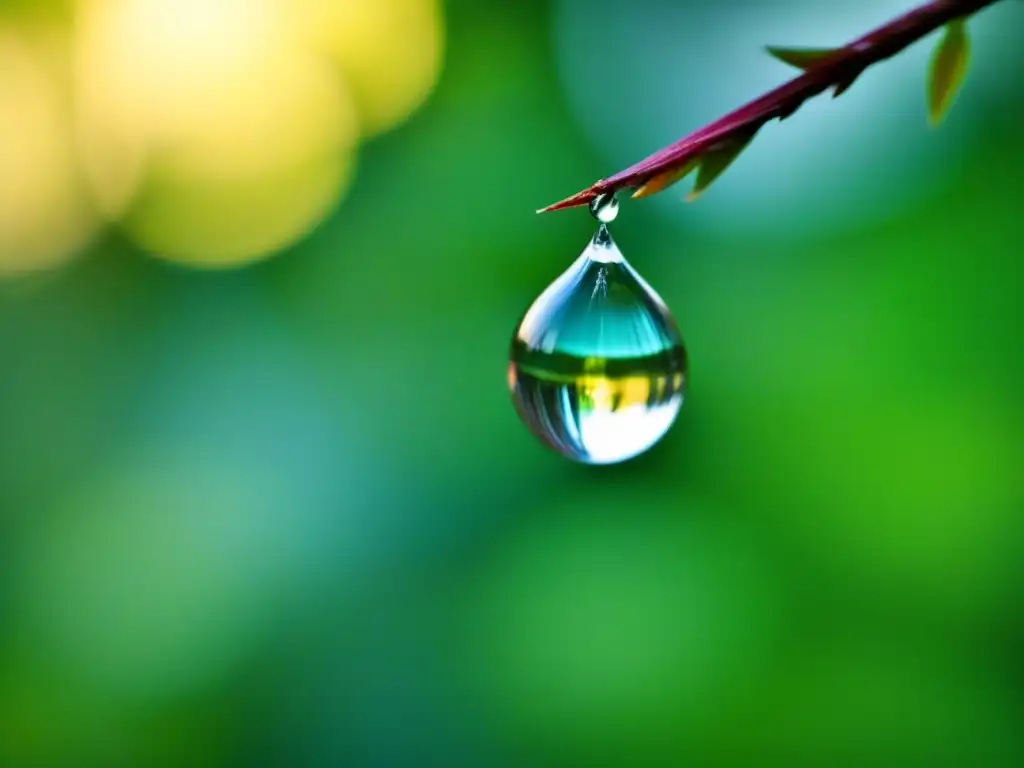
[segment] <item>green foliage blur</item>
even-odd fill
[[[679,226],[700,213],[758,149],[758,140],[695,206],[684,207],[682,187],[624,207],[613,230],[623,252],[673,309],[688,346],[692,380],[679,422],[660,445],[631,463],[599,469],[575,465],[544,449],[516,418],[504,383],[511,330],[532,299],[582,251],[595,226],[584,211],[537,216],[532,211],[619,169],[571,104],[577,83],[559,74],[566,2],[451,0],[441,7],[446,45],[437,85],[405,121],[362,142],[346,192],[285,247],[243,266],[213,270],[154,255],[130,224],[111,222],[66,264],[0,279],[0,767],[306,766],[932,766],[1021,765],[1024,520],[1024,352],[1020,314],[1024,95],[996,98],[996,86],[1019,84],[1021,68],[967,77],[964,95],[937,132],[927,128],[923,83],[901,96],[921,113],[916,143],[949,142],[925,182],[899,178],[906,147],[877,135],[870,156],[892,170],[869,185],[907,184],[920,192],[877,217],[858,218],[857,205],[831,211],[830,225],[812,228],[813,206],[779,206],[772,228]],[[713,64],[678,76],[698,109],[725,78]],[[787,178],[821,193],[846,179]],[[777,180],[766,175],[755,191],[769,202]],[[1018,9],[999,7],[1004,24],[1024,22]],[[665,125],[666,142],[697,125]],[[169,231],[185,231],[196,222],[181,213]],[[859,130],[872,133],[876,115],[864,110]],[[808,18],[830,10],[806,2]]]

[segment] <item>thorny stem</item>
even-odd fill
[[[869,66],[891,57],[926,35],[952,21],[973,14],[998,0],[932,0],[835,50],[834,54],[819,62],[788,82],[655,153],[623,171],[594,183],[591,187],[539,211],[547,212],[587,205],[599,195],[640,187],[652,178],[681,167],[703,154],[732,140],[748,139],[772,118],[784,119],[792,114],[808,99],[834,87],[840,94]]]

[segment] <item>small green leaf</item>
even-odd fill
[[[650,178],[631,195],[635,199],[644,198],[660,192],[681,180],[695,169],[701,160],[699,156],[688,160],[681,166],[664,172]]]
[[[829,48],[786,48],[771,46],[767,46],[766,49],[770,55],[785,63],[802,70],[806,70],[837,53],[841,49]]]
[[[701,157],[697,177],[692,191],[686,199],[688,203],[698,199],[717,178],[727,169],[751,141],[753,136],[741,139],[735,139],[718,148],[707,153]]]
[[[931,62],[928,85],[928,97],[929,119],[932,125],[937,125],[947,113],[963,82],[967,72],[970,56],[970,46],[965,23],[963,19],[951,21],[946,27],[945,34],[937,46]]]

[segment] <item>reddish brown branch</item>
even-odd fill
[[[847,89],[867,67],[892,56],[916,41],[951,21],[973,14],[998,0],[933,0],[839,48],[795,78],[619,173],[595,183],[590,187],[539,212],[554,211],[586,205],[599,195],[640,187],[653,178],[684,167],[702,155],[736,140],[748,139],[771,119],[788,117],[808,99],[834,87],[836,95]]]

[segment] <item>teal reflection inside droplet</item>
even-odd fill
[[[522,419],[543,442],[573,460],[594,464],[622,462],[647,450],[662,438],[674,421],[684,400],[687,360],[679,330],[661,298],[625,260],[603,225],[587,249],[531,306],[519,324],[512,341],[509,382],[515,405]]]

